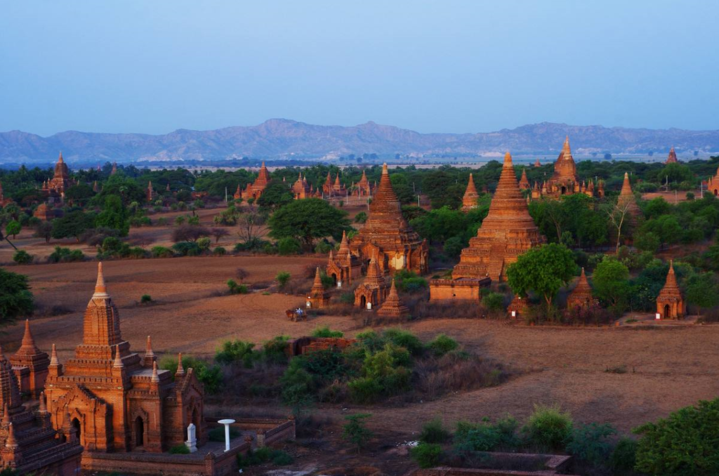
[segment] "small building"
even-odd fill
[[[33,335],[31,333],[29,320],[26,320],[24,334],[21,346],[15,354],[10,359],[14,371],[17,377],[21,394],[27,395],[31,398],[38,399],[43,390],[48,374],[48,369],[50,362],[48,354],[42,351],[36,346]]]
[[[463,200],[462,211],[466,212],[478,208],[478,203],[479,195],[476,188],[473,178],[473,174],[470,173],[467,187],[463,196]]]
[[[490,286],[492,282],[491,278],[487,277],[481,278],[440,279],[432,279],[430,282],[430,301],[445,301],[450,300],[481,302],[481,288],[485,288]]]
[[[510,303],[507,309],[507,313],[509,318],[514,319],[520,319],[524,318],[528,315],[529,309],[529,305],[527,299],[522,297],[518,294],[516,294]]]
[[[562,196],[579,193],[591,196],[604,197],[604,187],[603,182],[599,181],[595,184],[591,179],[585,182],[578,179],[576,165],[571,150],[568,137],[566,137],[563,147],[554,165],[554,172],[552,176],[539,187],[537,182],[532,190],[531,199],[538,199],[543,197],[557,199]],[[522,188],[529,189],[529,182],[527,181]]]
[[[674,147],[672,146],[665,162],[665,164],[676,163],[678,163],[678,160]]]
[[[35,210],[32,215],[42,221],[51,221],[56,218],[55,210],[45,203],[41,203]]]
[[[362,274],[362,265],[359,259],[351,253],[345,231],[344,230],[342,238],[336,258],[332,250],[330,250],[326,274],[333,279],[335,285],[340,286],[343,284],[349,285],[354,281],[361,278]]]
[[[263,161],[256,180],[251,184],[249,184],[245,190],[241,192],[241,197],[234,197],[237,198],[241,198],[245,200],[253,199],[258,200],[271,180],[264,161]]]
[[[388,295],[384,302],[378,310],[377,315],[378,317],[388,319],[402,319],[410,315],[409,307],[408,309],[401,300],[396,289],[395,280],[392,279],[390,290]]]
[[[369,264],[367,274],[363,283],[358,286],[355,290],[355,297],[354,306],[365,309],[374,309],[384,302],[389,290],[375,259],[373,257]]]
[[[313,285],[309,294],[308,299],[309,307],[318,309],[326,306],[329,304],[330,298],[326,292],[323,285],[321,280],[320,269],[321,268],[317,267]]]
[[[593,298],[592,289],[587,279],[584,268],[582,268],[578,283],[569,295],[567,299],[567,308],[572,309],[578,307],[590,307],[598,302]]]
[[[657,315],[662,319],[683,319],[686,313],[686,304],[679,288],[673,267],[673,262],[670,262],[670,266],[666,281],[656,300],[657,306]]]
[[[709,178],[707,182],[707,191],[715,196],[719,196],[719,168],[715,176]],[[0,191],[0,201],[2,200]]]

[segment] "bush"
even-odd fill
[[[297,240],[290,237],[282,238],[277,242],[278,253],[281,255],[290,255],[299,254],[302,248],[301,243]]]
[[[32,262],[34,258],[34,256],[30,254],[23,250],[18,250],[13,256],[13,261],[19,265],[28,264]]]
[[[419,441],[425,443],[433,444],[446,442],[452,435],[446,430],[445,430],[440,419],[438,417],[426,423],[423,427],[419,437]]]
[[[182,361],[185,371],[192,368],[197,376],[198,380],[203,384],[207,393],[214,394],[218,392],[222,384],[222,371],[219,366],[209,365],[206,361],[188,356],[183,356]],[[158,366],[162,369],[170,371],[173,377],[177,369],[177,357],[171,356],[166,356],[160,359]]]
[[[286,452],[279,450],[273,450],[268,447],[263,447],[253,451],[251,449],[244,458],[241,454],[237,454],[238,466],[242,469],[246,468],[250,466],[265,464],[271,461],[275,466],[283,466],[291,464],[294,462],[293,458]]]
[[[235,281],[232,279],[227,280],[227,285],[229,289],[230,294],[248,294],[249,290],[247,286],[243,284],[239,284]]]
[[[199,247],[202,251],[206,251],[210,249],[211,243],[211,239],[208,237],[202,237],[197,240],[197,243]]]
[[[274,450],[271,455],[271,460],[274,465],[279,466],[284,466],[292,464],[294,460],[291,455],[283,451],[279,450]]]
[[[169,451],[170,454],[190,454],[190,450],[187,446],[183,444],[179,444],[170,448]]]
[[[48,262],[52,263],[67,262],[83,261],[85,257],[84,253],[80,250],[71,250],[68,248],[62,248],[56,245],[54,252],[48,256]]]
[[[391,328],[384,331],[384,337],[388,339],[396,345],[404,348],[414,356],[421,355],[425,349],[424,344],[415,335],[410,332],[395,328]]]
[[[176,253],[182,256],[198,256],[202,253],[202,249],[200,247],[196,242],[188,241],[183,241],[173,244],[172,248]]]
[[[521,444],[520,440],[517,434],[518,423],[512,416],[507,416],[497,421],[493,426],[487,419],[479,423],[458,422],[454,438],[454,446],[456,451],[461,454],[470,454],[476,452],[480,452],[497,450],[512,451],[516,450]]]
[[[343,438],[350,442],[354,446],[356,447],[358,452],[367,445],[373,434],[370,430],[366,428],[366,420],[371,417],[371,414],[361,413],[356,413],[358,414],[349,415],[344,418],[349,422],[343,426]]]
[[[140,303],[143,304],[148,304],[152,302],[152,299],[150,295],[146,294],[145,294],[141,296]]]
[[[596,468],[604,466],[607,462],[613,449],[610,438],[618,433],[610,424],[604,424],[590,423],[574,429],[571,439],[566,448],[567,452],[588,463]]]
[[[432,351],[435,356],[442,356],[452,351],[456,350],[459,346],[457,341],[443,334],[438,334],[428,345],[428,349]]]
[[[421,442],[415,447],[411,448],[410,452],[412,457],[422,469],[431,468],[439,465],[441,461],[442,449],[440,445]]]
[[[570,440],[573,428],[573,422],[571,416],[567,413],[562,413],[560,408],[557,406],[550,407],[541,405],[535,405],[534,412],[530,416],[524,428],[524,431],[532,444],[536,445],[540,449],[544,451],[559,451],[563,449]]]
[[[312,333],[311,336],[321,338],[340,338],[344,336],[343,332],[339,331],[334,331],[330,330],[328,326],[317,327]]]
[[[368,218],[368,214],[366,212],[362,211],[363,212],[360,212],[355,216],[354,221],[356,223],[364,223],[366,222]]]
[[[255,358],[254,343],[238,340],[230,340],[223,342],[222,347],[216,351],[215,360],[218,363],[223,364],[242,363],[245,367],[250,368]]]
[[[290,281],[291,277],[290,273],[285,271],[282,271],[277,274],[275,278],[277,282],[280,289],[283,289],[287,284]]]
[[[315,247],[314,252],[318,254],[328,254],[330,251],[334,249],[334,246],[326,240],[321,240]]]
[[[161,246],[156,246],[150,249],[150,253],[153,258],[170,258],[174,256],[173,251],[169,248]]]
[[[259,253],[264,251],[266,245],[272,245],[268,242],[257,238],[251,238],[253,239],[241,243],[237,243],[234,247],[234,252],[246,252]]]
[[[711,401],[700,401],[697,406],[686,407],[670,414],[668,418],[659,420],[655,423],[648,423],[635,429],[635,433],[643,436],[639,441],[636,454],[636,470],[653,475],[674,476],[705,475],[719,475],[719,450],[715,444],[719,439],[719,398]]]
[[[221,246],[218,246],[214,248],[213,252],[212,252],[214,256],[222,256],[226,255],[226,250],[225,248]]]
[[[502,311],[505,309],[504,302],[504,295],[502,294],[492,292],[482,298],[482,304],[487,310],[492,311]]]
[[[624,437],[619,440],[612,453],[609,462],[609,468],[612,472],[613,475],[632,475],[636,464],[636,456],[638,444],[636,441],[626,437]]]
[[[225,442],[225,429],[224,425],[211,429],[208,434],[209,441],[218,442]],[[233,427],[229,427],[229,436],[231,440],[241,436],[241,432],[237,429]]]

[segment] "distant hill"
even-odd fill
[[[641,154],[654,152],[659,156],[665,155],[673,144],[680,155],[699,151],[703,153],[719,151],[719,131],[692,131],[677,129],[657,130],[594,126],[576,126],[552,123],[541,123],[487,133],[465,134],[421,133],[371,122],[351,127],[314,125],[283,119],[271,119],[257,126],[233,127],[207,131],[178,130],[164,135],[95,133],[69,131],[45,137],[19,131],[0,132],[0,163],[37,162],[44,163],[54,160],[60,150],[68,162],[103,161],[128,162],[142,160],[220,160],[244,157],[259,158],[318,158],[352,154],[375,153],[381,156],[398,154],[429,155],[474,155],[497,156],[507,150],[516,155],[558,153],[567,134],[575,154]]]

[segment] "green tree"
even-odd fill
[[[91,214],[85,213],[81,210],[74,210],[65,215],[64,217],[53,220],[52,238],[59,239],[74,237],[79,243],[79,238],[85,231],[94,227],[95,216]]]
[[[75,204],[80,205],[85,205],[95,194],[90,186],[83,183],[68,188],[65,192],[65,198],[71,201]]]
[[[269,220],[270,236],[277,239],[289,237],[300,240],[307,251],[313,250],[313,240],[331,236],[336,240],[341,239],[342,231],[350,229],[350,224],[345,211],[337,209],[320,199],[313,198],[301,200],[295,200],[275,212]]]
[[[257,201],[257,204],[263,212],[268,212],[277,210],[295,201],[289,184],[286,183],[279,180],[272,180],[267,186]]]
[[[97,216],[95,220],[95,226],[115,229],[120,231],[120,236],[127,236],[130,227],[127,209],[118,195],[108,195],[105,199],[103,209]]]
[[[700,308],[710,308],[719,304],[719,287],[714,273],[704,273],[693,275],[687,278],[685,284],[685,295],[687,302]]]
[[[592,276],[594,287],[594,293],[598,298],[614,307],[617,311],[621,311],[626,303],[631,291],[631,287],[629,281],[629,269],[624,264],[617,260],[605,257],[596,267]]]
[[[344,418],[349,422],[343,426],[343,438],[348,441],[357,448],[358,454],[364,446],[365,447],[374,434],[366,427],[366,420],[371,417],[371,414],[361,413],[356,413],[358,414],[349,415]]]
[[[711,401],[700,401],[697,406],[686,407],[670,414],[668,418],[659,420],[655,423],[648,423],[633,430],[637,434],[642,435],[638,445],[636,457],[636,470],[656,476],[707,476],[719,474],[719,449],[716,443],[719,439],[719,398]]]
[[[507,268],[507,276],[508,282],[515,294],[526,296],[530,290],[543,296],[549,310],[554,298],[561,287],[567,284],[574,277],[576,268],[573,257],[573,253],[563,245],[551,243],[531,249],[519,256],[518,260]]]
[[[34,299],[29,287],[27,276],[11,272],[6,271],[0,267],[0,325],[6,325],[11,323],[16,319],[20,317],[28,316],[33,312],[34,304]]]
[[[16,235],[20,233],[22,229],[21,223],[15,220],[11,220],[6,227],[6,235],[12,235],[14,240],[16,237]]]

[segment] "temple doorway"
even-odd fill
[[[364,295],[360,297],[360,307],[364,309],[366,306],[367,301],[365,296]]]
[[[561,188],[561,194],[563,195],[567,193],[567,188],[563,186]]]
[[[72,421],[72,427],[74,428],[77,438],[77,440],[81,443],[79,444],[83,444],[81,437],[81,425],[80,421],[76,418],[75,417]]]
[[[666,304],[664,307],[664,316],[662,316],[666,319],[669,319],[673,317],[673,316],[670,315],[670,308],[669,304]]]
[[[135,447],[142,447],[144,444],[144,422],[141,417],[138,416],[135,421],[134,425],[135,435]]]
[[[336,286],[337,284],[337,277],[336,273],[333,273],[331,276],[333,280],[333,285]]]

